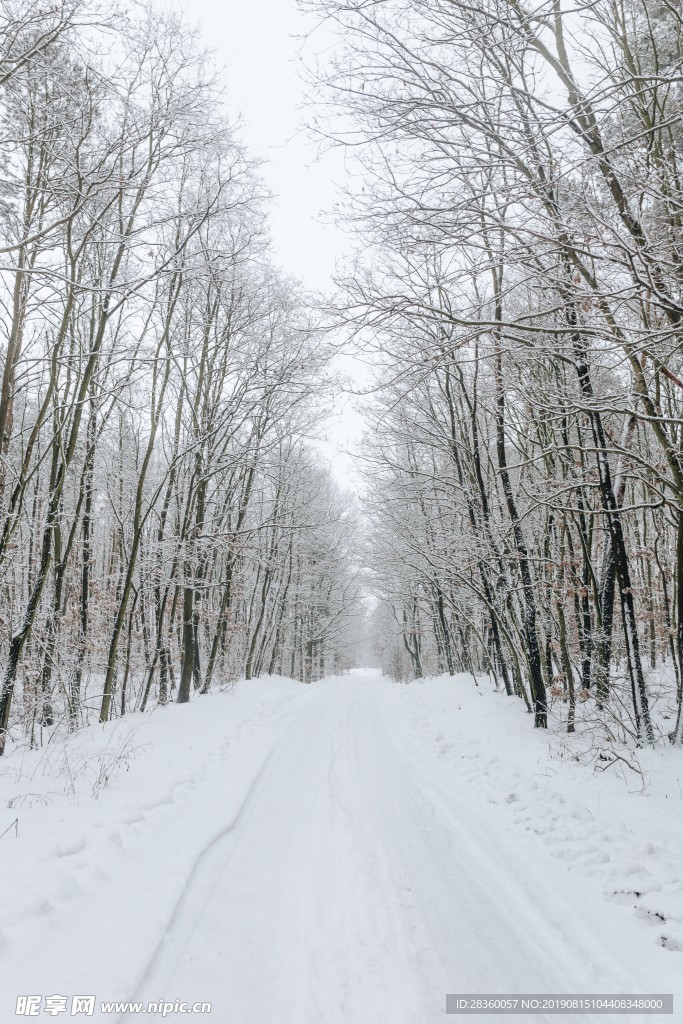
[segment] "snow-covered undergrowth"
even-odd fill
[[[126,998],[163,935],[171,913],[203,850],[232,824],[249,789],[284,728],[289,714],[310,694],[311,688],[276,676],[236,685],[233,691],[209,695],[182,706],[171,705],[102,725],[93,725],[66,737],[58,736],[38,751],[15,749],[0,761],[0,863],[5,881],[0,916],[0,1021],[13,1019],[17,993],[91,993],[96,978],[99,997]]]
[[[406,686],[396,686],[397,697],[417,739],[439,759],[448,764],[481,804],[495,807],[502,826],[531,832],[570,870],[597,885],[606,900],[624,904],[652,928],[652,942],[680,955],[683,945],[683,751],[661,741],[656,747],[633,750],[615,743],[605,744],[604,734],[586,728],[567,736],[556,721],[547,732],[533,729],[520,701],[495,691],[488,677],[461,676],[442,676]],[[672,963],[672,973],[682,969]]]

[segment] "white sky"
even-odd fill
[[[320,212],[333,206],[335,194],[334,175],[344,176],[343,158],[340,153],[330,153],[319,159],[318,145],[302,131],[306,86],[299,73],[301,37],[313,23],[297,11],[295,0],[261,0],[257,3],[234,0],[194,0],[182,4],[190,19],[201,27],[204,40],[216,53],[217,63],[226,65],[230,107],[244,115],[243,136],[251,153],[266,160],[262,173],[275,198],[271,219],[274,240],[282,265],[312,287],[327,287],[333,274],[335,257],[346,243],[345,235],[333,226],[321,223]]]
[[[200,25],[205,42],[215,50],[217,62],[226,65],[230,106],[244,116],[243,138],[252,154],[266,160],[262,173],[274,197],[271,214],[271,228],[278,259],[284,269],[314,289],[329,289],[337,258],[349,250],[348,237],[323,214],[333,208],[337,193],[336,184],[345,179],[344,157],[340,150],[320,154],[318,144],[303,131],[307,87],[300,73],[302,38],[314,24],[298,11],[294,0],[194,0],[183,5],[191,20]],[[359,441],[363,423],[348,396],[340,396],[329,429],[329,443],[324,446],[339,482],[354,485],[355,465],[345,450]],[[350,359],[340,360],[343,371],[358,377],[360,370]],[[315,36],[317,48],[330,44],[319,29]]]

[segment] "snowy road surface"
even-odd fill
[[[97,993],[98,1000],[212,1002],[211,1015],[167,1015],[165,1020],[191,1020],[228,1024],[422,1024],[474,1018],[445,1017],[445,993],[646,993],[679,991],[683,955],[675,950],[676,894],[683,884],[676,830],[682,802],[641,798],[615,779],[580,769],[574,760],[548,761],[547,737],[535,734],[520,705],[474,687],[470,676],[399,687],[370,674],[356,674],[307,686],[276,678],[241,683],[232,691],[75,733],[64,744],[6,759],[0,772],[0,833],[17,820],[0,844],[3,871],[15,882],[0,905],[0,1021],[14,1019],[16,996]],[[618,820],[651,816],[658,844]],[[516,1017],[509,1020],[640,1021],[646,1017]],[[98,1005],[92,1020],[157,1021],[156,1014],[104,1014]]]
[[[480,818],[472,800],[440,775],[438,763],[427,761],[401,728],[375,679],[354,677],[320,685],[292,720],[265,764],[231,829],[205,852],[177,908],[169,931],[135,998],[211,1000],[217,1020],[242,1024],[319,1024],[323,1022],[426,1022],[444,1019],[445,992],[613,992],[638,990],[638,982],[616,952],[614,935],[596,933],[594,913],[582,920],[574,899],[543,882],[534,865],[521,863],[509,840]]]

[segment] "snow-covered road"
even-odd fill
[[[102,1008],[102,1000],[212,1002],[212,1014],[167,1014],[165,1019],[247,1024],[427,1024],[445,1020],[445,993],[627,993],[682,992],[683,885],[678,751],[652,752],[652,783],[644,790],[578,762],[581,739],[535,733],[522,706],[463,675],[400,687],[367,672],[306,685],[275,677],[237,683],[235,689],[84,729],[33,751],[18,749],[0,765],[0,862],[7,884],[0,905],[0,1023],[14,1019],[17,997],[37,993],[58,999],[69,1008],[74,994],[97,994],[94,1022],[159,1020],[153,1012],[123,1015]],[[513,1020],[591,1021],[592,1017],[517,1017]]]
[[[566,873],[567,886],[550,883],[537,863],[528,863],[507,833],[455,777],[413,741],[387,694],[387,682],[358,675],[320,684],[290,718],[229,828],[203,852],[172,917],[172,922],[134,998],[145,1000],[211,1000],[214,1020],[244,1024],[317,1024],[338,1022],[412,1024],[443,1020],[446,992],[591,992],[652,991],[651,979],[634,977],[632,963],[623,961],[609,906],[600,928],[586,898]]]

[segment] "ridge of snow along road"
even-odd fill
[[[576,762],[582,738],[567,740],[532,731],[521,706],[466,676],[440,678],[404,686],[360,674],[308,686],[275,677],[239,683],[234,690],[87,729],[35,752],[14,751],[0,768],[0,857],[10,885],[0,908],[0,1021],[13,1019],[17,994],[96,993],[100,1000],[176,998],[162,986],[200,979],[216,991],[178,992],[184,998],[237,1000],[240,1024],[264,1023],[277,1003],[281,1022],[376,1021],[389,1014],[399,1024],[442,1019],[446,991],[464,991],[465,978],[502,992],[520,969],[518,989],[528,991],[536,959],[550,981],[594,979],[593,992],[620,981],[638,991],[681,993],[683,934],[683,819],[677,750],[646,751],[646,788]]]

